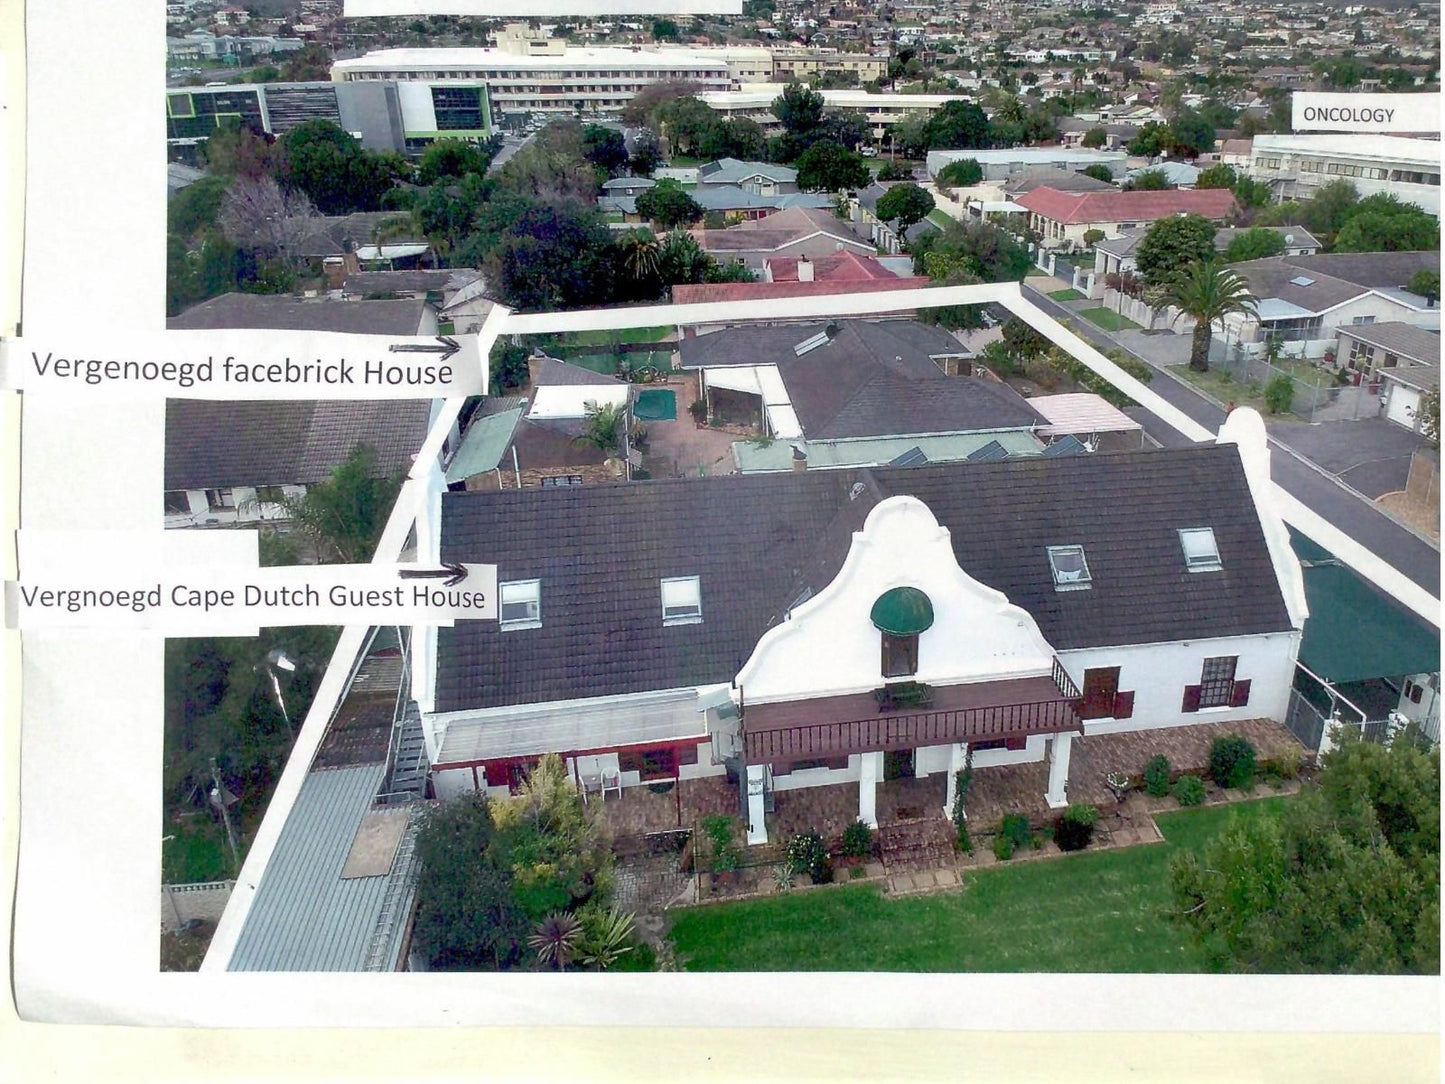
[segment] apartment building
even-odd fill
[[[873,93],[861,90],[821,90],[826,108],[859,113],[865,117],[874,139],[881,139],[887,127],[910,115],[934,113],[951,101],[973,101],[971,96],[964,94],[919,94]],[[700,94],[699,98],[725,118],[744,118],[754,121],[770,134],[781,131],[782,124],[770,109],[784,88],[778,83],[752,83],[735,90]]]
[[[1441,143],[1436,140],[1354,133],[1350,134],[1258,135],[1253,138],[1249,167],[1250,177],[1270,184],[1281,199],[1309,199],[1319,187],[1343,178],[1354,184],[1362,197],[1387,192],[1438,216],[1440,212]]]

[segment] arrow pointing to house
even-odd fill
[[[399,569],[399,577],[403,579],[444,579],[444,586],[454,586],[466,579],[468,571],[462,563],[451,562],[438,569]]]
[[[392,352],[429,352],[442,354],[441,361],[446,361],[460,350],[460,344],[450,336],[438,335],[435,344],[391,344],[388,349]]]

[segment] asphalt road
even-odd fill
[[[1310,464],[1272,436],[1272,479],[1286,491],[1434,595],[1440,596],[1441,553],[1342,485],[1326,469]],[[1151,390],[1210,430],[1217,431],[1226,413],[1198,392],[1162,372],[1149,384]],[[1082,337],[1105,350],[1123,345],[1027,283],[1022,287],[1027,299],[1058,319],[1070,319]],[[1165,447],[1175,447],[1193,442],[1140,406],[1127,412],[1142,423],[1147,433]],[[1157,370],[1147,357],[1140,358]]]

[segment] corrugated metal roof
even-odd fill
[[[450,484],[496,468],[511,442],[517,425],[523,415],[523,408],[519,407],[488,416],[474,419],[468,428],[460,446],[446,472],[446,480]]]
[[[261,881],[228,968],[234,971],[364,971],[390,877],[380,876],[340,879],[357,829],[383,782],[384,764],[315,771],[303,783]],[[395,954],[395,944],[388,951],[389,958]]]

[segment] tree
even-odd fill
[[[1358,191],[1349,180],[1340,179],[1319,187],[1312,197],[1300,206],[1304,225],[1314,233],[1332,235],[1345,225],[1354,207],[1359,201]]]
[[[696,102],[695,94],[701,89],[701,84],[686,80],[663,80],[643,86],[622,109],[621,118],[625,124],[656,129],[659,123],[661,113],[668,104],[680,98],[691,97]]]
[[[614,129],[595,124],[587,124],[583,130],[583,156],[609,178],[621,174],[627,165],[629,158],[622,133]]]
[[[317,217],[315,208],[304,194],[283,189],[273,178],[266,176],[256,179],[243,176],[236,178],[227,189],[221,203],[219,222],[227,238],[238,246],[255,249],[267,257],[274,257],[293,270],[301,263],[300,243],[315,230]]]
[[[1183,851],[1170,861],[1170,881],[1179,916],[1218,964],[1234,971],[1282,973],[1439,973],[1440,764],[1438,750],[1427,752],[1401,737],[1385,747],[1348,733],[1324,759],[1319,788],[1291,801],[1279,819],[1257,818],[1232,823],[1198,855]]]
[[[834,109],[829,109],[824,112],[818,126],[814,129],[815,141],[830,141],[850,149],[855,149],[868,139],[869,131],[868,123],[861,113]]]
[[[1021,365],[1030,361],[1044,353],[1051,346],[1050,341],[1018,317],[1010,316],[1004,323],[1002,330],[1003,342],[1009,353],[1016,363]]]
[[[672,98],[661,105],[658,111],[658,129],[665,137],[673,154],[692,156],[697,154],[703,137],[722,121],[717,112],[695,97],[689,95]]]
[[[1419,402],[1418,412],[1420,431],[1431,443],[1437,451],[1440,447],[1440,421],[1441,393],[1438,386],[1423,393]]]
[[[468,793],[429,807],[422,812],[415,842],[417,865],[415,924],[413,934],[417,947],[435,970],[504,969],[519,960],[530,923],[512,897],[510,871],[497,861],[497,831],[488,799],[481,793]]]
[[[925,274],[937,281],[946,280],[953,272],[961,270],[973,276],[975,281],[986,282],[1020,281],[1024,278],[1031,263],[1028,251],[1012,234],[989,222],[952,220],[943,231],[929,231],[921,234],[910,246],[915,274]]]
[[[602,303],[612,295],[611,268],[612,237],[594,209],[571,202],[549,203],[522,201],[520,214],[516,216],[510,229],[500,228],[495,233],[500,239],[486,259],[486,266],[502,300],[510,306],[531,311],[567,308]],[[491,209],[505,211],[505,205],[499,208],[495,199]]]
[[[368,445],[358,444],[352,448],[346,459],[334,469],[327,480],[309,486],[302,497],[282,499],[282,508],[296,529],[311,541],[321,562],[354,564],[369,560],[401,487],[402,479],[400,473],[385,477],[378,466],[376,450]]]
[[[1280,255],[1285,251],[1286,245],[1283,232],[1275,229],[1257,227],[1240,232],[1230,242],[1224,254],[1225,263],[1234,263]]]
[[[217,226],[222,200],[231,181],[228,177],[221,175],[208,175],[199,179],[170,197],[167,204],[167,231],[187,241],[203,230]]]
[[[971,187],[983,181],[983,170],[977,159],[965,158],[950,163],[938,172],[934,182],[939,188]]]
[[[636,281],[644,281],[656,278],[658,274],[660,245],[656,237],[649,230],[632,230],[619,237],[617,242],[627,274]]]
[[[645,129],[639,133],[634,142],[634,148],[629,162],[629,166],[633,174],[639,176],[650,176],[663,160],[657,135],[650,130]]]
[[[930,149],[954,149],[985,148],[990,145],[990,131],[988,118],[979,106],[971,102],[951,101],[928,118],[923,127],[923,134],[926,147]]]
[[[1152,158],[1162,155],[1167,147],[1170,136],[1167,125],[1154,121],[1148,121],[1141,128],[1138,134],[1128,145],[1127,150],[1129,155]]]
[[[808,148],[797,160],[797,181],[799,188],[805,191],[839,191],[864,187],[870,182],[871,176],[862,157],[857,153],[832,142],[818,142]]]
[[[1084,135],[1081,141],[1081,145],[1086,148],[1096,149],[1104,146],[1107,140],[1107,130],[1101,127],[1095,127],[1088,130]]]
[[[800,83],[790,82],[785,87],[781,95],[772,102],[771,111],[782,125],[785,132],[795,138],[804,138],[821,124],[825,104],[822,94]]]
[[[1438,270],[1422,269],[1414,274],[1410,280],[1408,286],[1409,291],[1425,298],[1433,305],[1439,301],[1440,295],[1441,276]]]
[[[703,209],[682,187],[678,181],[671,179],[663,179],[636,196],[636,207],[639,215],[667,230],[693,223],[702,217]]]
[[[287,57],[282,70],[282,78],[289,82],[302,82],[325,81],[330,79],[333,59],[330,49],[326,45],[312,42]]]
[[[225,177],[244,176],[255,178],[276,173],[282,164],[282,150],[267,137],[253,132],[249,127],[239,126],[218,129],[200,145],[201,158],[212,173]]]
[[[582,925],[576,917],[566,912],[552,912],[536,925],[527,943],[533,948],[541,962],[552,965],[558,971],[565,970],[582,936]]]
[[[1214,243],[1215,227],[1209,220],[1198,215],[1181,215],[1156,220],[1148,229],[1138,248],[1137,265],[1146,287],[1159,288],[1194,263],[1211,260],[1215,254]]]
[[[609,456],[620,449],[626,412],[615,404],[609,403],[598,407],[591,407],[586,410],[585,429],[573,440],[579,445],[594,448]]]
[[[1215,130],[1208,120],[1193,108],[1183,108],[1175,115],[1168,125],[1168,148],[1172,153],[1193,158],[1200,154],[1212,152],[1215,144]]]
[[[1209,351],[1212,340],[1212,325],[1232,314],[1253,315],[1257,312],[1255,300],[1243,278],[1227,268],[1216,266],[1211,259],[1194,261],[1165,280],[1150,300],[1156,310],[1172,305],[1196,321],[1192,337],[1189,368],[1198,372],[1208,372]]]
[[[734,118],[718,122],[704,131],[699,141],[699,157],[711,160],[730,157],[746,160],[758,160],[766,154],[767,140],[762,128],[755,122],[747,118]]]
[[[1333,251],[1345,252],[1434,250],[1440,247],[1439,220],[1414,205],[1402,202],[1391,194],[1379,193],[1358,201],[1348,212],[1348,219],[1336,235]]]
[[[1081,172],[1085,175],[1110,184],[1114,184],[1114,176],[1109,167],[1101,163],[1095,163],[1084,168]]]
[[[522,386],[528,382],[530,350],[526,347],[509,343],[499,338],[494,344],[489,356],[489,365],[491,392],[494,396],[500,396],[508,389]]]
[[[877,216],[885,222],[895,222],[900,235],[906,234],[909,228],[926,217],[936,206],[931,196],[919,186],[911,182],[903,182],[892,187],[878,199]]]
[[[666,235],[661,244],[658,255],[658,273],[665,285],[696,284],[705,281],[711,260],[693,236],[684,231],[675,231]]]
[[[433,185],[445,179],[459,179],[469,174],[484,175],[493,156],[487,149],[464,140],[447,138],[433,141],[422,153],[418,167],[418,182],[424,185]]]
[[[1227,163],[1217,163],[1199,172],[1195,185],[1196,189],[1212,189],[1216,188],[1233,189],[1239,178],[1235,168]]]
[[[1248,176],[1241,176],[1231,188],[1237,200],[1243,207],[1252,208],[1260,208],[1271,204],[1273,200],[1273,190],[1268,182],[1254,179]]]
[[[322,214],[335,215],[378,209],[380,199],[398,177],[409,175],[409,168],[399,155],[365,152],[349,133],[330,121],[306,121],[287,132],[278,142],[286,161],[278,179],[307,194]]]
[[[680,33],[677,23],[669,18],[656,18],[651,25],[651,30],[654,40],[676,42],[680,40]]]
[[[1161,169],[1150,169],[1141,171],[1126,179],[1123,190],[1128,191],[1153,191],[1170,189],[1174,187],[1169,181],[1165,172]]]

